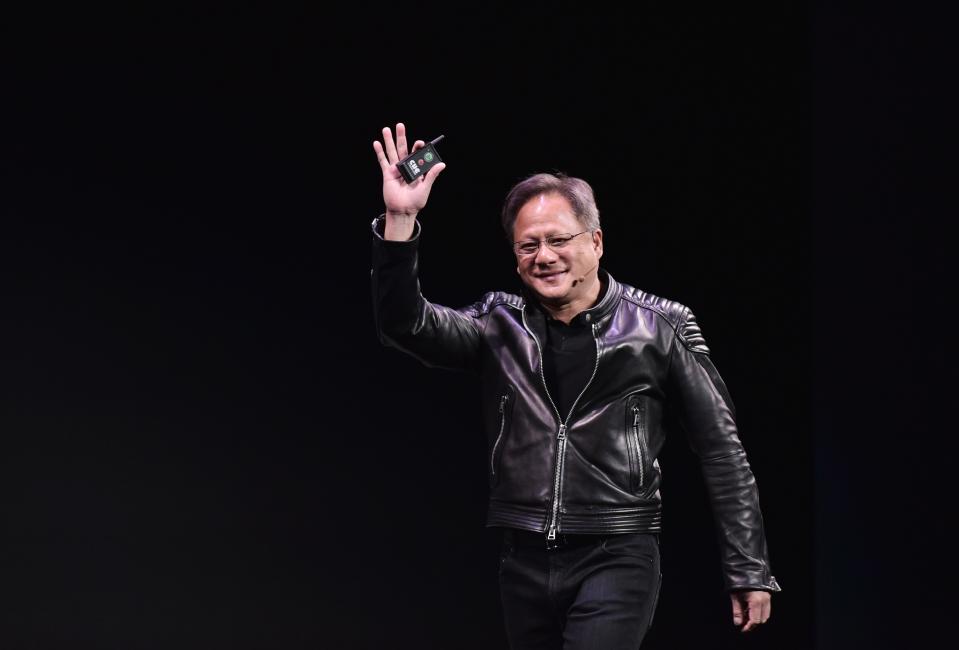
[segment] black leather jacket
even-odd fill
[[[546,325],[544,315],[520,296],[493,291],[468,308],[453,309],[428,302],[421,294],[417,274],[418,223],[410,241],[394,242],[382,240],[382,218],[374,221],[372,287],[377,330],[383,343],[403,350],[429,366],[473,371],[482,377],[485,428],[489,439],[490,504],[487,524],[541,532],[598,534],[660,530],[660,474],[657,456],[665,441],[664,421],[667,408],[674,409],[701,464],[717,524],[727,589],[779,590],[769,565],[756,484],[737,433],[732,402],[714,365],[694,316],[688,308],[617,282],[603,271],[606,290],[597,305],[578,316],[591,326],[597,350],[595,372],[568,414],[558,412],[547,390],[540,363]]]

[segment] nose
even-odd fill
[[[541,241],[539,247],[539,248],[533,258],[533,263],[540,265],[547,265],[555,262],[558,258],[555,251],[548,246],[545,241]]]

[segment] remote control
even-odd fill
[[[414,152],[404,159],[396,164],[401,174],[407,183],[411,183],[424,174],[431,168],[442,161],[434,146],[445,137],[440,135],[420,149]]]

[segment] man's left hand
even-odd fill
[[[741,632],[748,632],[769,619],[771,615],[771,595],[768,591],[739,591],[730,593],[733,613],[733,622],[737,627],[742,626]]]

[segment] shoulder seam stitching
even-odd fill
[[[501,298],[495,300],[485,307],[487,308],[475,312],[477,317],[491,313],[498,306],[504,305],[518,309],[519,307],[513,304],[511,300],[505,298]]]

